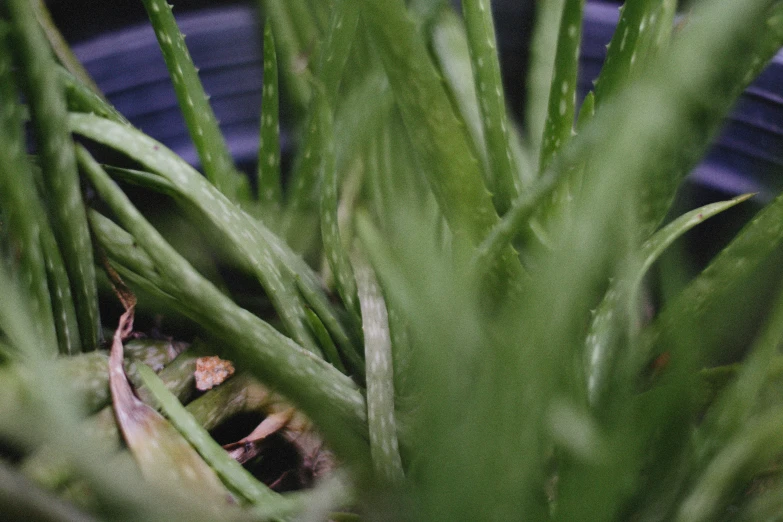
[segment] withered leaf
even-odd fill
[[[203,504],[217,507],[228,503],[230,496],[212,469],[206,464],[192,447],[166,419],[134,395],[123,367],[123,341],[132,331],[134,309],[131,305],[122,316],[114,335],[109,362],[110,386],[115,413],[120,430],[144,477],[148,480],[169,488],[177,489],[191,497],[198,498]]]

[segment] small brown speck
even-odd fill
[[[199,391],[206,391],[220,384],[234,374],[235,370],[232,363],[226,360],[223,360],[216,356],[199,357],[196,361],[196,369],[194,374],[196,381],[196,386]]]

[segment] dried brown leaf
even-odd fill
[[[231,497],[214,472],[168,421],[134,395],[123,367],[123,340],[132,333],[135,298],[129,300],[123,299],[123,304],[129,304],[121,318],[114,335],[109,362],[109,378],[114,410],[120,430],[144,477],[148,480],[180,491],[189,496],[198,497],[202,503],[214,506],[226,505]]]

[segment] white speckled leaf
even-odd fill
[[[267,221],[275,218],[274,213],[279,212],[282,201],[282,189],[280,173],[280,153],[279,94],[278,69],[278,63],[274,37],[269,18],[264,24],[263,41],[263,84],[261,108],[261,119],[259,137],[259,148],[257,166],[257,186],[258,200],[261,205]]]
[[[625,277],[613,280],[604,298],[595,312],[585,341],[585,361],[587,377],[588,396],[593,405],[601,400],[607,391],[607,380],[612,373],[620,341],[628,328],[628,310],[632,308],[644,276],[652,265],[666,249],[678,238],[705,220],[748,199],[753,195],[748,194],[725,201],[709,204],[693,210],[679,217],[655,234],[641,246],[638,263]]]
[[[384,481],[397,482],[403,478],[403,471],[398,446],[394,401],[395,397],[391,342],[387,310],[380,288],[372,268],[367,261],[355,254],[354,259],[364,332],[366,365],[368,422],[370,438],[370,449],[375,471]]]
[[[331,446],[348,459],[363,467],[369,455],[366,440],[366,413],[364,400],[352,381],[329,364],[301,347],[250,312],[239,307],[204,278],[166,242],[154,228],[145,220],[120,189],[91,157],[83,157],[82,165],[99,194],[154,263],[162,288],[137,275],[129,272],[144,289],[167,299],[174,307],[187,315],[217,339],[223,339],[223,356],[236,362],[263,382],[276,388],[318,424]]]
[[[584,5],[584,0],[566,0],[564,7],[558,36],[557,49],[553,74],[549,92],[548,111],[541,144],[540,161],[540,170],[543,172],[554,156],[571,138],[574,122],[576,98],[576,88],[582,28],[582,20]]]
[[[36,18],[32,4],[25,0],[7,1],[9,15],[18,30],[10,33],[15,36],[13,44],[20,63],[19,71],[30,108],[43,174],[47,212],[70,281],[82,346],[73,346],[71,351],[92,350],[97,347],[99,335],[99,314],[92,248],[76,165],[73,141],[68,131],[65,97],[56,68],[54,57]]]
[[[172,6],[165,0],[143,0],[172,80],[177,99],[191,138],[196,148],[207,178],[234,203],[247,203],[251,200],[249,183],[245,176],[236,170],[224,138],[186,46],[184,37],[179,30],[172,12]]]
[[[672,0],[637,0],[626,2],[620,9],[620,17],[611,41],[608,46],[606,58],[600,74],[595,84],[595,102],[597,107],[624,85],[632,80],[633,72],[643,67],[655,54],[660,49],[664,48],[668,43],[673,27],[673,20],[676,8],[676,2]]]
[[[501,215],[506,212],[519,190],[519,178],[514,156],[510,144],[512,137],[509,131],[508,118],[500,71],[500,67],[490,0],[462,0],[462,6],[473,71],[474,84],[478,98],[482,124],[491,182],[490,187],[495,205]]]
[[[294,340],[315,353],[319,352],[306,326],[304,308],[296,288],[296,284],[289,271],[282,268],[278,255],[264,236],[259,223],[233,204],[196,171],[167,148],[137,130],[96,116],[84,114],[72,114],[70,120],[72,129],[79,134],[123,152],[169,181],[181,197],[200,210],[218,229],[239,255],[241,262],[251,269],[267,292],[289,333]]]

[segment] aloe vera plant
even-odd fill
[[[144,0],[204,174],[124,119],[74,64],[39,2],[8,0],[0,6],[0,490],[0,515],[78,520],[772,520],[783,512],[781,363],[783,288],[774,261],[783,249],[783,194],[765,205],[713,260],[675,295],[658,296],[652,272],[670,245],[708,218],[753,199],[751,193],[670,216],[676,193],[706,150],[737,97],[783,44],[783,1],[705,0],[681,13],[685,20],[675,32],[676,1],[627,0],[595,88],[579,108],[576,92],[584,1],[540,2],[525,126],[519,126],[505,106],[490,0],[462,0],[462,16],[441,0],[261,0],[264,72],[257,171],[237,172],[168,3]],[[753,279],[774,290],[765,317],[737,317],[757,332],[734,354],[719,346],[721,308],[751,291]],[[297,491],[277,491],[284,477],[261,479],[274,433],[298,454],[284,474],[297,475]],[[202,237],[187,249],[136,195],[155,193],[169,214],[198,228]],[[238,373],[197,396],[204,355]],[[253,413],[259,424],[220,446],[216,430],[237,415]],[[173,318],[186,325],[175,342],[147,338],[144,318],[157,315],[163,333]],[[280,125],[290,125],[299,143],[290,173],[281,166]],[[241,290],[221,279],[226,270],[248,282]],[[282,106],[291,107],[292,121],[281,121]],[[193,254],[207,242],[218,248]]]

